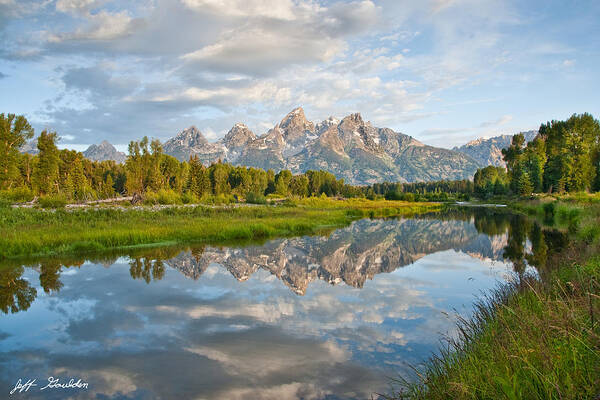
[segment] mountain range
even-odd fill
[[[469,156],[456,151],[428,146],[411,137],[388,128],[378,128],[363,120],[359,113],[352,114],[340,120],[331,117],[317,124],[307,120],[302,108],[296,108],[284,117],[279,123],[259,137],[245,125],[238,122],[221,140],[210,144],[196,127],[186,129],[164,144],[164,152],[182,160],[187,160],[191,156],[197,156],[205,164],[221,160],[234,164],[273,170],[289,169],[294,173],[301,173],[311,169],[324,169],[353,184],[367,184],[385,181],[408,182],[447,179],[470,179],[480,165]]]
[[[351,114],[340,120],[332,117],[316,124],[307,120],[303,109],[299,107],[290,112],[277,124],[259,137],[243,123],[236,123],[224,137],[215,142],[209,142],[198,128],[194,126],[187,128],[163,144],[164,152],[182,161],[196,156],[205,166],[220,160],[237,165],[275,170],[288,169],[295,174],[311,170],[326,170],[352,184],[368,184],[386,181],[395,182],[407,182],[440,180],[471,179],[478,168],[489,165],[503,166],[501,150],[510,144],[512,135],[503,135],[488,139],[478,139],[451,150],[426,145],[408,135],[386,128],[374,127],[370,122],[364,121],[359,113]],[[121,164],[127,156],[106,141],[96,145],[92,145],[83,153],[87,158],[98,161],[113,160]],[[33,154],[37,151],[34,140],[26,144],[20,151]],[[532,140],[538,132],[530,131],[525,133],[526,140]]]
[[[124,163],[127,156],[125,153],[119,151],[111,144],[105,140],[98,144],[91,144],[82,154],[87,158],[94,161],[103,161],[112,160],[118,163]],[[28,154],[35,155],[39,153],[37,146],[37,138],[27,142],[20,148],[20,152]]]

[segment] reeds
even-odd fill
[[[394,393],[383,397],[390,399],[597,399],[600,394],[600,295],[599,208],[595,202],[572,201],[559,201],[551,209],[542,201],[520,204],[519,209],[546,219],[552,214],[552,222],[569,230],[573,239],[571,246],[550,261],[552,271],[543,280],[529,276],[522,276],[510,283],[502,285],[476,303],[473,315],[468,318],[458,317],[456,336],[446,338],[438,354],[431,357],[424,365],[413,367],[414,375],[396,380]]]

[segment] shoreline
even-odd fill
[[[389,399],[418,399],[541,398],[595,398],[600,392],[600,323],[598,319],[600,308],[600,223],[600,205],[593,196],[582,198],[564,196],[556,199],[543,199],[510,201],[507,208],[513,212],[523,214],[546,226],[550,225],[569,233],[570,242],[566,248],[548,258],[542,276],[521,276],[518,283],[503,284],[490,293],[486,293],[475,303],[473,316],[467,319],[459,317],[457,339],[450,339],[423,365],[414,368],[416,380],[412,381],[405,377],[391,381],[395,388]]]
[[[288,205],[263,205],[233,206],[189,205],[137,207],[107,207],[87,209],[55,209],[51,210],[7,208],[0,209],[0,260],[13,260],[41,257],[99,253],[143,246],[158,247],[162,244],[176,245],[195,244],[217,244],[226,242],[264,240],[276,237],[285,237],[319,233],[346,226],[353,221],[365,217],[407,216],[441,210],[441,205],[437,203],[411,203],[399,201],[341,200],[309,198],[296,201]]]

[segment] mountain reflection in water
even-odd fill
[[[0,393],[8,393],[19,378],[80,377],[91,384],[87,392],[75,394],[83,398],[225,398],[308,399],[365,398],[387,389],[388,377],[407,370],[407,364],[420,364],[437,346],[442,334],[452,334],[454,317],[446,318],[442,312],[470,312],[474,295],[506,278],[511,269],[521,275],[527,266],[535,266],[543,278],[548,257],[566,244],[564,234],[544,229],[524,217],[483,209],[469,209],[408,219],[361,220],[326,237],[315,236],[273,240],[261,245],[222,247],[168,248],[138,251],[97,260],[63,259],[36,261],[27,266],[3,266],[0,271]],[[63,398],[65,393],[29,392],[27,398]]]

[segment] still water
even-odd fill
[[[54,259],[0,267],[0,398],[7,398],[18,380],[36,379],[38,386],[9,398],[190,399],[367,399],[389,390],[390,379],[409,372],[408,364],[417,366],[435,352],[444,336],[453,335],[456,311],[468,316],[477,295],[508,279],[516,279],[528,269],[542,275],[548,255],[564,242],[564,237],[517,216],[481,209],[472,209],[405,219],[365,219],[325,236],[287,238],[246,246],[154,249],[92,260]],[[52,389],[40,391],[51,376],[66,382],[72,378],[87,383],[87,388]]]

